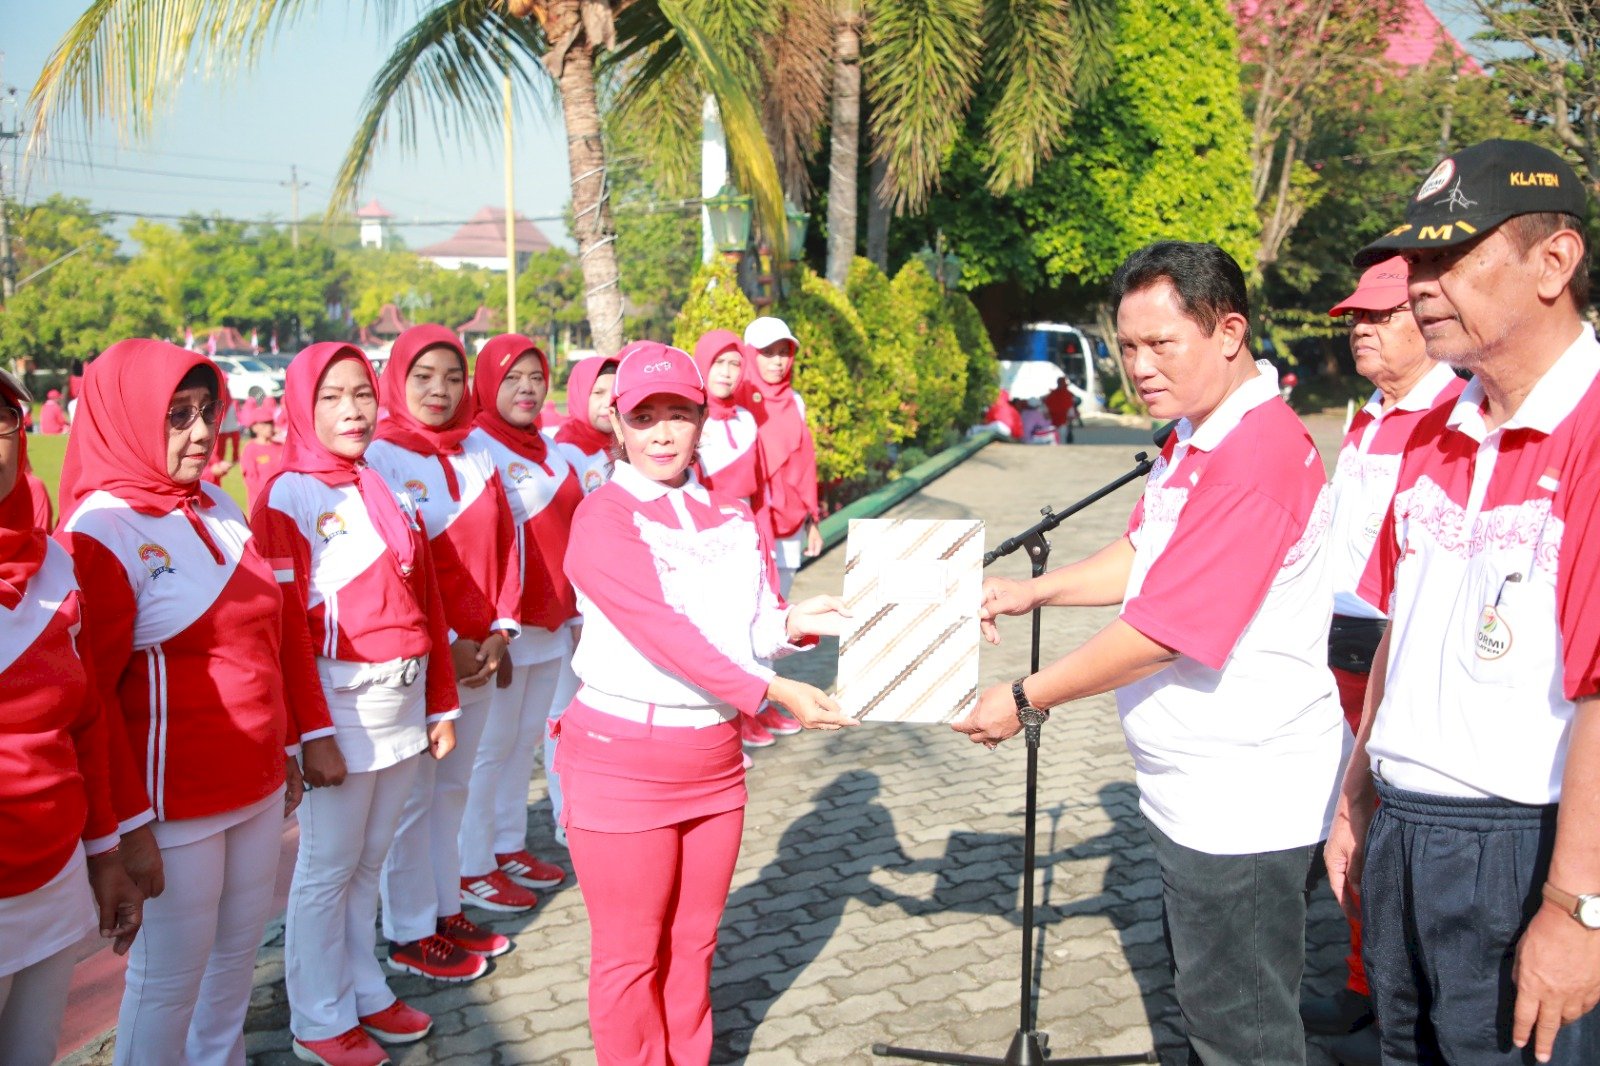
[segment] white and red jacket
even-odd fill
[[[407,496],[420,515],[429,536],[435,574],[452,643],[459,637],[482,643],[493,631],[503,631],[511,638],[517,634],[521,590],[518,567],[516,528],[503,487],[490,455],[482,448],[469,448],[456,455],[439,456],[419,454],[390,441],[376,440],[370,445],[365,458],[393,488]],[[449,462],[461,498],[453,500],[441,466]]]
[[[744,500],[758,513],[764,509],[767,493],[767,474],[758,443],[758,429],[755,416],[742,406],[731,419],[707,418],[702,429],[697,458],[698,480],[709,490]]]
[[[152,807],[159,821],[191,819],[239,809],[261,801],[284,785],[287,732],[284,683],[279,666],[280,594],[238,506],[220,489],[202,484],[203,504],[157,516],[140,513],[112,493],[97,490],[83,500],[55,536],[72,553],[83,593],[85,628],[97,690],[123,729],[113,728],[113,784],[116,809],[125,833],[138,813]]]
[[[118,824],[111,799],[109,733],[102,707],[79,654],[80,594],[71,559],[58,544],[49,543],[42,567],[32,575],[20,603],[13,610],[0,606],[0,899],[24,895],[48,883],[71,861],[80,838],[90,855],[100,854],[117,844]]]
[[[356,485],[329,486],[308,473],[281,473],[252,517],[256,536],[284,592],[282,669],[290,693],[295,735],[302,741],[336,734],[316,661],[320,658],[358,664],[383,664],[405,659],[426,659],[426,716],[429,723],[459,713],[454,672],[440,594],[435,581],[428,541],[408,497],[396,494],[410,528],[416,562],[406,574],[375,528]]]
[[[572,646],[564,628],[579,615],[571,584],[563,568],[574,512],[584,496],[576,473],[559,448],[549,445],[542,464],[513,450],[479,428],[470,433],[463,444],[466,450],[490,455],[510,503],[517,534],[521,596],[518,617],[523,631],[509,647],[513,663],[521,667],[563,656]]]
[[[574,443],[561,439],[559,434],[544,433],[552,449],[560,452],[574,471],[584,495],[590,494],[608,481],[614,464],[607,450],[603,449],[588,453]]]
[[[709,492],[692,480],[680,488],[669,488],[618,462],[611,481],[583,501],[576,514],[566,562],[584,616],[584,630],[572,667],[585,685],[578,698],[595,710],[665,726],[703,727],[731,719],[739,712],[753,714],[760,708],[774,671],[757,660],[776,658],[801,648],[786,639],[787,607],[770,584],[754,518],[744,502]]]

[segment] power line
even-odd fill
[[[61,156],[42,154],[35,158],[50,160],[64,166],[75,166],[92,170],[100,169],[167,177],[195,179],[210,181],[245,184],[280,185],[284,183],[270,178],[256,178],[227,175],[200,174],[189,171],[177,171],[129,166],[118,164],[71,160]]]

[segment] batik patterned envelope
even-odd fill
[[[850,521],[843,593],[852,615],[841,634],[836,695],[844,712],[864,721],[951,722],[969,713],[978,695],[979,608],[982,588],[983,522],[970,520],[868,519]]]

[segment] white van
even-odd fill
[[[1037,376],[1025,364],[1051,363],[1066,376],[1068,387],[1076,399],[1079,414],[1100,413],[1106,410],[1105,397],[1100,385],[1096,364],[1099,357],[1109,356],[1104,344],[1096,335],[1071,324],[1051,322],[1034,322],[1023,325],[1001,351],[1001,382],[1003,389],[1008,381],[1029,380]]]

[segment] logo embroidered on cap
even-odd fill
[[[318,518],[316,524],[316,531],[326,545],[334,537],[346,534],[345,522],[336,512],[323,512]]]
[[[1533,186],[1553,188],[1559,188],[1561,183],[1558,175],[1550,172],[1530,172],[1512,171],[1509,177],[1509,184],[1513,187],[1524,187]]]
[[[1451,190],[1447,200],[1447,204],[1452,213],[1459,207],[1464,211],[1476,205],[1478,201],[1468,198],[1461,190],[1461,181],[1459,177]]]
[[[644,366],[641,371],[646,374],[669,371],[674,367],[672,361],[662,360]]]
[[[404,482],[404,488],[412,495],[413,499],[416,503],[421,503],[428,502],[429,498],[427,487],[421,480],[411,479]]]
[[[149,571],[153,580],[163,574],[175,573],[175,569],[171,566],[171,556],[162,546],[152,543],[144,543],[138,550],[139,558]]]
[[[1453,159],[1445,159],[1438,164],[1421,186],[1414,199],[1420,201],[1432,196],[1443,190],[1455,174],[1455,164]]]

